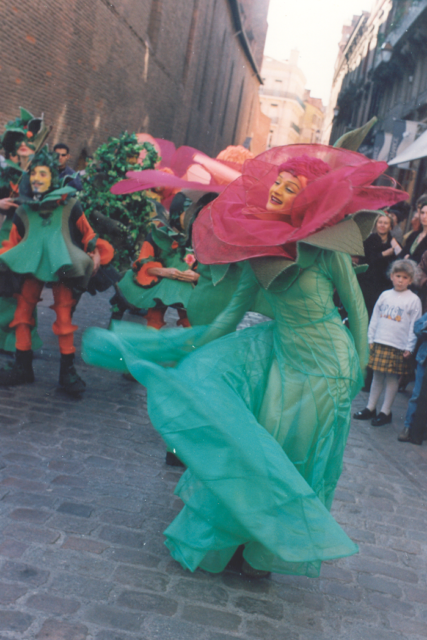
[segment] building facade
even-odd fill
[[[270,147],[290,144],[319,142],[323,123],[324,111],[321,99],[311,98],[309,90],[305,89],[306,79],[298,64],[299,52],[292,49],[289,61],[279,61],[265,56],[262,66],[262,76],[263,84],[260,88],[260,102],[262,112],[270,118],[270,128],[267,146]]]
[[[351,32],[341,45],[336,64],[325,136],[332,143],[345,132],[361,125],[374,116],[378,116],[378,121],[361,150],[371,158],[390,161],[406,146],[427,128],[427,0],[375,0],[371,13],[365,12],[353,20]],[[425,159],[415,161],[408,165],[395,167],[389,171],[414,199],[427,188],[427,164]]]
[[[17,3],[0,2],[0,19],[2,27],[2,61],[0,71],[0,125],[17,116],[19,106],[24,106],[37,116],[44,112],[46,122],[54,126],[48,143],[65,142],[71,147],[75,165],[78,157],[92,152],[111,135],[117,135],[124,130],[144,132],[171,140],[178,146],[184,144],[196,147],[213,156],[229,144],[240,144],[255,137],[254,129],[258,116],[258,92],[261,81],[260,70],[267,27],[268,0],[101,0],[69,0],[65,3],[49,0],[39,3],[27,0]]]
[[[304,103],[305,109],[301,120],[299,142],[307,144],[320,143],[321,141],[322,132],[325,110],[321,99],[311,97],[310,90],[305,90],[304,95]]]

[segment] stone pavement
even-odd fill
[[[57,389],[58,357],[56,342],[49,329],[54,315],[49,308],[51,292],[45,290],[39,319],[44,346],[35,359],[36,384],[0,390],[0,640],[230,640],[238,638],[252,640],[417,640],[427,637],[427,515],[425,495],[427,480],[427,447],[397,443],[396,436],[401,427],[409,392],[397,398],[392,426],[374,429],[367,423],[354,422],[346,451],[345,466],[333,507],[334,516],[361,548],[358,555],[323,565],[320,579],[276,575],[254,582],[230,571],[220,575],[185,572],[169,557],[161,533],[181,507],[172,492],[181,472],[164,466],[165,446],[150,424],[146,411],[145,389],[115,374],[88,367],[79,361],[79,369],[89,386],[83,400],[72,400]],[[91,298],[87,294],[74,319],[81,327],[106,324],[108,316],[108,294]],[[355,409],[364,407],[367,395],[361,393],[355,402]]]

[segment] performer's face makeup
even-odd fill
[[[51,185],[52,177],[50,169],[46,166],[36,166],[31,170],[30,177],[30,182],[33,193],[44,193],[48,191]]]
[[[269,191],[268,199],[265,210],[278,213],[288,213],[294,200],[303,187],[300,180],[288,172],[285,171],[280,173]]]
[[[34,154],[34,149],[31,148],[26,142],[22,141],[19,145],[16,152],[18,156],[25,157],[27,157],[33,154]]]

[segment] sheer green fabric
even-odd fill
[[[221,265],[206,265],[199,263],[197,269],[200,276],[197,285],[192,291],[186,309],[191,326],[211,324],[230,302],[238,286],[242,272],[242,263],[236,263]],[[263,293],[259,290],[250,310],[273,318],[273,312]]]
[[[313,576],[318,575],[322,561],[356,553],[357,548],[328,512],[342,467],[342,459],[349,428],[351,400],[364,382],[358,358],[365,365],[367,358],[367,315],[349,255],[301,245],[298,268],[282,272],[263,293],[276,319],[235,333],[235,327],[259,294],[260,286],[249,264],[243,264],[241,280],[228,306],[209,327],[155,332],[118,322],[111,331],[90,328],[84,336],[83,357],[90,363],[132,373],[148,390],[148,410],[154,426],[188,468],[175,490],[186,506],[165,532],[166,543],[173,557],[192,572],[199,566],[214,573],[223,570],[238,545],[245,544],[244,557],[254,568]],[[343,325],[331,298],[335,286],[348,312],[352,335]],[[177,362],[175,368],[163,368],[155,362]]]

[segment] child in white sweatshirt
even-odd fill
[[[415,347],[417,339],[414,333],[414,323],[421,317],[422,311],[421,302],[418,296],[408,289],[413,280],[415,273],[416,263],[410,260],[397,260],[391,264],[390,277],[394,288],[382,293],[375,306],[368,329],[368,340],[370,347],[369,367],[373,369],[374,373],[368,403],[366,408],[354,414],[355,419],[363,420],[372,418],[371,422],[372,426],[382,426],[392,421],[391,407],[396,395],[400,376],[411,373],[412,367],[410,357]],[[376,406],[385,384],[384,400],[380,412],[376,416]]]

